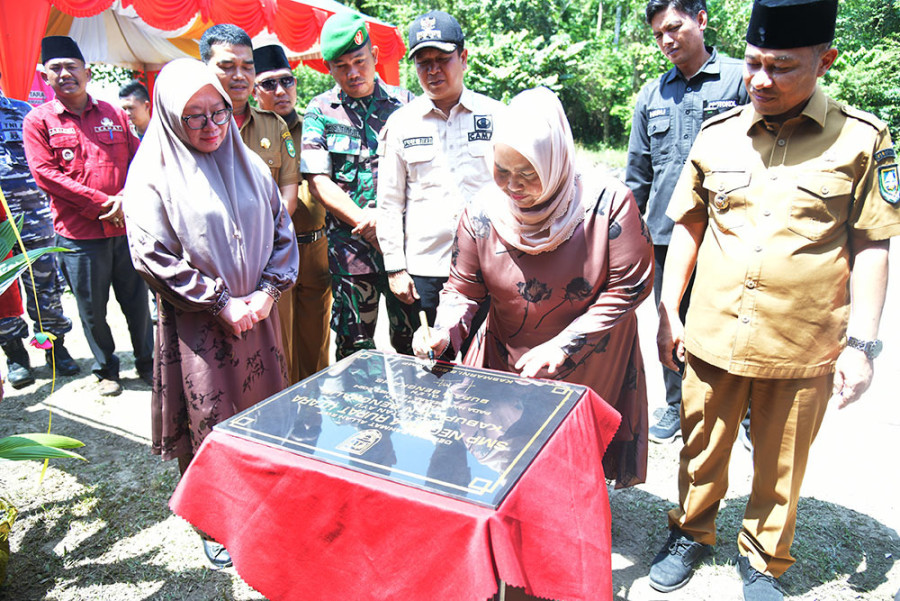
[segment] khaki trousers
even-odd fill
[[[715,521],[719,505],[728,488],[728,469],[731,451],[752,397],[750,436],[753,445],[754,477],[738,542],[740,553],[747,556],[755,569],[776,577],[781,576],[794,562],[790,549],[794,536],[797,505],[811,445],[820,427],[832,391],[833,374],[805,379],[760,379],[737,376],[688,355],[683,383],[681,422],[684,444],[680,457],[679,480],[680,507],[669,511],[669,522],[691,536],[698,542],[711,545],[716,541]]]
[[[289,386],[329,366],[329,357],[331,301],[331,278],[328,265],[327,239],[323,237],[313,242],[298,245],[300,255],[298,280],[293,288],[283,293],[277,305],[281,324],[283,348],[289,377]]]

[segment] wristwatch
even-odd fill
[[[877,358],[883,349],[883,345],[882,341],[877,339],[872,341],[864,341],[851,336],[847,340],[847,346],[856,349],[861,350],[870,360]]]

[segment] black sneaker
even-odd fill
[[[743,592],[745,601],[783,601],[784,597],[783,591],[780,584],[776,578],[767,574],[760,572],[751,566],[747,557],[743,556],[739,556],[737,560],[737,568],[743,582]]]
[[[692,538],[675,527],[670,532],[668,540],[652,562],[649,577],[650,586],[654,589],[661,592],[670,592],[682,587],[690,580],[695,566],[710,552],[710,546],[695,542]]]
[[[666,443],[673,442],[680,433],[680,410],[678,405],[669,405],[664,412],[657,423],[649,428],[648,433],[649,439],[654,442],[661,443]]]

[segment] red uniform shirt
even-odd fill
[[[110,195],[118,195],[123,189],[129,165],[140,142],[131,132],[124,111],[107,103],[89,98],[88,106],[80,117],[68,111],[57,98],[32,110],[23,121],[24,147],[30,169],[38,186],[48,194],[56,233],[71,239],[95,239],[124,235],[125,229],[99,220],[99,216],[107,212],[103,205]]]

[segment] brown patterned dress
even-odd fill
[[[460,223],[453,252],[450,278],[442,292],[436,327],[450,329],[452,344],[458,349],[479,302],[490,296],[490,312],[464,360],[464,364],[516,373],[515,364],[526,351],[549,341],[563,349],[567,357],[554,378],[591,387],[623,416],[622,423],[603,460],[607,478],[616,479],[618,488],[643,482],[646,476],[647,444],[647,393],[635,309],[652,292],[653,260],[651,239],[630,191],[619,181],[604,180],[601,193],[585,195],[585,217],[570,238],[552,251],[530,255],[505,243],[477,201],[468,208]]]

